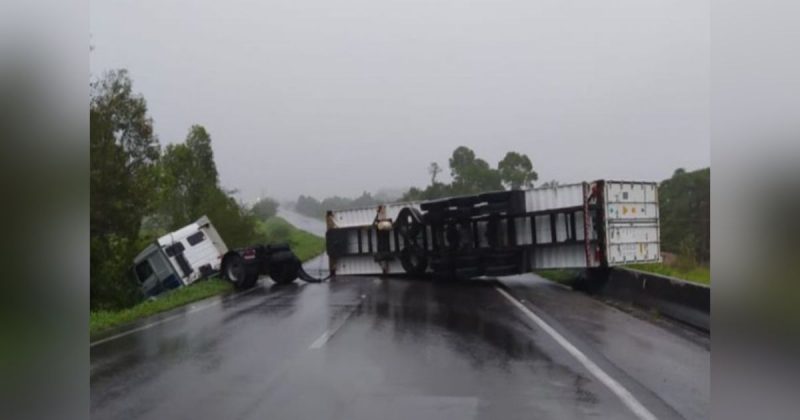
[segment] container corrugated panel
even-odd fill
[[[338,228],[342,228],[371,225],[374,221],[377,213],[378,206],[377,205],[366,208],[333,211],[333,220]],[[411,207],[420,210],[419,202],[409,202],[405,203],[398,203],[386,204],[386,217],[396,220],[397,215],[403,207]]]
[[[581,206],[583,205],[583,184],[570,184],[568,185],[560,185],[556,187],[538,188],[525,191],[526,212],[531,212]]]
[[[383,268],[379,263],[375,262],[373,256],[369,255],[365,256],[351,256],[338,258],[334,264],[337,276],[346,275],[378,275],[383,273]],[[401,274],[405,273],[399,260],[388,262],[388,274]]]
[[[582,267],[586,267],[586,254],[583,244],[565,244],[556,246],[538,248],[535,252],[531,253],[530,263],[532,269],[578,268]],[[598,265],[594,261],[593,265]]]
[[[515,219],[517,245],[529,245],[533,244],[531,228],[531,221],[530,217],[520,217]],[[536,216],[536,230],[537,244],[546,244],[551,242],[551,229],[549,215],[543,215],[541,216]],[[584,224],[583,211],[577,211],[575,214],[575,226],[576,240],[580,241],[584,241]],[[556,232],[558,240],[563,241],[567,235],[567,226],[564,221],[564,217],[562,214],[557,220]],[[596,235],[590,223],[590,239],[596,239]]]
[[[606,181],[606,208],[607,256],[609,265],[618,265],[634,263],[660,262],[659,219],[657,189],[657,183],[644,183],[613,181]]]

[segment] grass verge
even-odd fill
[[[156,299],[144,301],[132,307],[116,311],[91,311],[90,316],[90,336],[109,329],[116,326],[132,322],[138,319],[185,305],[192,302],[234,290],[229,282],[216,278],[195,282],[190,286],[172,290],[161,295]]]
[[[710,268],[698,265],[683,269],[672,265],[668,265],[661,263],[655,263],[653,264],[636,264],[625,266],[627,267],[652,273],[659,274],[701,284],[710,285]],[[580,273],[578,270],[558,269],[552,270],[540,270],[535,272],[540,276],[556,282],[571,286]]]
[[[635,264],[627,266],[627,267],[639,270],[677,278],[692,282],[708,285],[710,284],[710,268],[705,266],[697,265],[685,268],[681,268],[674,266],[661,263],[655,263],[651,264]]]
[[[216,278],[195,282],[189,286],[173,290],[160,295],[155,299],[142,302],[132,307],[115,311],[90,311],[90,337],[114,327],[132,322],[142,318],[173,309],[188,304],[192,302],[232,291],[233,287],[226,281]],[[306,261],[318,255],[324,251],[325,245],[324,239],[295,227],[280,217],[273,217],[264,222],[259,222],[257,229],[261,235],[265,237],[265,243],[289,243],[293,251],[301,261]]]
[[[267,238],[267,243],[288,243],[291,247],[292,251],[297,255],[300,260],[304,262],[322,253],[325,249],[325,240],[320,237],[299,229],[295,227],[281,217],[274,216],[265,221],[259,221],[257,229],[261,234]]]

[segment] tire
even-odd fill
[[[409,207],[404,207],[398,214],[394,224],[394,228],[404,239],[409,240],[416,238],[423,232],[424,226],[422,220],[422,216],[417,209]]]
[[[424,275],[428,265],[428,260],[423,249],[411,246],[410,247],[406,247],[401,251],[400,258],[401,264],[404,270],[409,274],[413,276],[420,276]]]
[[[298,272],[301,266],[300,262],[296,259],[292,259],[290,260],[286,260],[280,263],[280,266],[270,273],[270,276],[275,283],[282,285],[289,284],[295,281],[298,277]]]
[[[231,253],[223,259],[222,269],[223,277],[234,285],[236,289],[241,290],[248,289],[254,286],[258,278],[258,272],[251,267],[248,267],[241,255],[237,253]]]

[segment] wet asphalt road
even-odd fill
[[[641,418],[558,342],[499,292],[495,280],[476,280],[466,283],[444,283],[396,278],[342,277],[328,283],[276,288],[269,279],[262,279],[259,286],[245,294],[203,302],[138,326],[139,330],[91,347],[91,412],[94,419],[424,419],[589,418],[612,419]],[[707,339],[643,320],[531,275],[503,279],[506,289],[618,383],[656,418],[708,418],[710,356]]]

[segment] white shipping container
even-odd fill
[[[608,266],[660,261],[657,185],[653,183],[614,181],[603,182],[604,208],[595,207],[604,214],[605,243],[598,244],[598,233],[594,225],[594,213],[587,218],[584,214],[585,201],[598,183],[581,183],[525,190],[525,213],[509,219],[515,229],[514,245],[527,248],[527,262],[530,269],[584,268],[601,266],[599,247],[603,248]],[[359,253],[358,235],[361,235],[361,254],[331,258],[331,268],[338,275],[361,274],[405,274],[398,258],[385,263],[375,262],[373,254],[364,254],[370,235],[373,244],[377,244],[377,235],[373,225],[379,206],[367,208],[331,212],[334,229],[359,227],[364,228],[348,232],[346,250],[351,254]],[[386,204],[386,215],[394,221],[402,208],[408,206],[420,210],[420,202]],[[477,247],[488,247],[486,236],[487,221],[477,221]],[[404,247],[402,239],[392,237],[390,252],[397,252]],[[501,243],[506,243],[506,220],[500,222]],[[431,238],[431,227],[427,226],[427,237]],[[432,241],[428,240],[427,249],[432,250]],[[556,223],[551,223],[551,213]],[[589,232],[588,241],[584,233]],[[584,228],[586,219],[589,224]]]
[[[611,266],[635,263],[649,263],[661,261],[660,251],[659,210],[656,183],[645,183],[614,181],[607,181],[605,194],[606,200],[606,244],[608,264]]]
[[[530,189],[525,191],[526,212],[533,212],[582,206],[584,199],[583,183],[574,184],[560,185],[554,187],[549,187]]]

